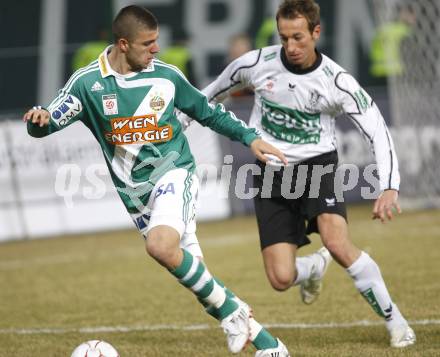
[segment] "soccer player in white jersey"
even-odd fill
[[[27,122],[28,132],[35,137],[42,137],[62,129],[79,120],[90,129],[102,148],[112,179],[123,202],[145,240],[147,253],[166,268],[206,306],[208,312],[219,320],[227,336],[228,347],[232,353],[239,353],[250,339],[257,349],[256,356],[289,355],[285,346],[252,318],[250,308],[210,274],[202,260],[203,256],[195,232],[195,218],[194,207],[198,186],[197,178],[194,173],[195,165],[187,140],[175,115],[176,108],[195,118],[202,124],[230,138],[249,146],[259,160],[267,161],[265,154],[271,154],[286,162],[284,155],[276,148],[262,140],[256,130],[248,127],[220,104],[216,106],[209,104],[206,96],[192,86],[178,69],[154,58],[159,51],[158,42],[159,29],[156,18],[147,10],[138,6],[127,6],[120,11],[113,22],[114,45],[110,46],[91,64],[75,72],[58,95],[47,108],[35,107],[27,112],[22,119]]]
[[[392,140],[383,118],[376,105],[355,79],[336,63],[315,49],[321,31],[319,5],[312,0],[285,0],[280,4],[276,17],[281,44],[251,51],[232,62],[219,76],[216,80],[203,90],[211,101],[221,101],[230,93],[242,87],[252,87],[255,93],[255,101],[250,120],[250,126],[260,130],[264,139],[282,151],[286,156],[290,165],[277,171],[275,160],[268,164],[258,162],[262,172],[266,171],[266,178],[262,175],[254,176],[254,183],[260,191],[254,200],[265,270],[272,287],[280,292],[298,284],[303,302],[309,304],[316,300],[321,290],[321,281],[332,257],[344,268],[353,280],[356,287],[372,307],[385,321],[391,337],[390,345],[394,347],[405,347],[415,343],[415,334],[389,295],[378,266],[368,254],[360,250],[350,241],[347,230],[345,204],[336,198],[335,172],[338,159],[335,134],[335,119],[338,114],[347,113],[368,140],[375,154],[382,192],[373,205],[373,218],[383,221],[392,219],[394,209],[400,213],[398,194],[400,180],[397,160]],[[296,258],[298,248],[309,243],[307,233],[318,232],[325,247],[312,255]],[[321,178],[318,198],[310,193],[317,176],[311,172],[323,165],[326,170]],[[295,193],[296,181],[306,183],[304,192],[300,198],[289,198],[286,193]],[[182,116],[181,121],[189,123],[189,118]]]

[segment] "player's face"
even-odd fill
[[[159,32],[158,29],[153,30],[140,30],[132,41],[128,42],[126,56],[127,62],[130,67],[132,71],[140,71],[148,67],[148,66],[160,49],[157,41],[158,41]]]
[[[311,34],[309,30],[307,21],[303,16],[299,16],[293,19],[281,18],[278,19],[278,30],[281,42],[286,53],[289,63],[304,69],[310,67],[315,62],[316,58],[315,47],[320,35],[320,25],[317,25]]]

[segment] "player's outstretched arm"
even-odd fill
[[[351,75],[345,72],[340,72],[335,79],[335,101],[352,120],[366,139],[374,153],[376,160],[379,178],[379,183],[381,191],[393,190],[398,191],[400,183],[400,178],[398,161],[394,147],[393,141],[384,119],[379,109],[372,99],[368,94]],[[386,196],[391,195],[389,192]]]
[[[288,164],[287,160],[283,153],[272,145],[263,140],[259,138],[253,140],[250,145],[251,150],[258,160],[262,161],[262,162],[266,163],[269,159],[266,155],[266,154],[275,156],[282,162],[286,165]]]
[[[261,56],[261,50],[253,50],[232,61],[222,72],[217,78],[203,89],[201,91],[210,103],[220,103],[229,96],[233,92],[245,87],[252,86],[251,81],[251,75],[254,70],[254,66],[258,64]],[[177,112],[177,117],[184,131],[190,126],[192,120],[197,119],[182,112]]]
[[[398,202],[398,191],[392,189],[388,190],[385,190],[377,199],[374,204],[373,209],[373,219],[380,219],[382,223],[385,223],[387,219],[391,221],[393,217],[393,210],[400,214],[402,212],[400,206]]]

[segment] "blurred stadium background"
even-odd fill
[[[128,296],[132,309],[123,308],[126,316],[142,305],[141,310],[125,321],[124,314],[106,316],[107,311],[117,311],[128,286],[118,283],[114,293],[110,291],[115,283],[107,274],[112,270],[118,280],[127,280],[136,287],[158,271],[151,263],[136,264],[142,257],[142,243],[132,237],[137,235],[111,183],[99,148],[85,128],[79,124],[41,141],[28,137],[20,116],[32,105],[46,105],[70,76],[77,62],[87,57],[86,44],[91,52],[111,40],[111,20],[120,8],[134,2],[123,0],[5,0],[0,3],[0,181],[0,242],[7,242],[0,245],[0,356],[31,356],[33,351],[20,349],[21,341],[43,348],[37,355],[65,355],[73,343],[96,337],[77,330],[88,326],[151,325],[179,323],[183,326],[206,322],[204,315],[181,314],[182,321],[175,318],[176,308],[171,309],[169,321],[166,316],[144,319],[154,312],[151,306],[168,298],[155,299],[144,293],[150,307],[146,309],[139,297]],[[381,268],[391,277],[392,290],[409,312],[423,300],[424,308],[417,308],[412,319],[435,321],[425,325],[421,339],[424,348],[405,355],[435,356],[440,348],[438,292],[438,254],[440,189],[438,163],[440,151],[440,46],[440,2],[436,0],[317,0],[321,7],[323,32],[318,48],[352,73],[376,101],[393,133],[402,173],[402,200],[406,208],[421,210],[403,216],[387,228],[371,228],[367,221],[369,208],[355,208],[351,226],[361,245],[378,251]],[[255,226],[249,218],[253,213],[252,201],[236,199],[235,188],[249,188],[250,175],[237,170],[243,165],[254,161],[246,149],[194,124],[188,130],[189,140],[204,179],[200,198],[199,221],[221,220],[218,227],[209,222],[201,225],[202,247],[207,236],[207,256],[213,271],[218,271],[262,313],[262,321],[271,323],[349,321],[362,319],[357,314],[362,305],[358,300],[343,313],[335,306],[345,302],[328,300],[329,312],[323,302],[313,314],[299,311],[299,300],[279,296],[267,288],[258,251]],[[238,35],[248,36],[251,47],[277,43],[272,20],[279,0],[146,0],[135,2],[152,10],[160,21],[160,43],[164,59],[169,48],[183,51],[190,79],[200,89],[217,75],[230,60],[232,39]],[[374,73],[374,43],[386,26],[401,22],[400,11],[409,5],[412,17],[404,36],[386,39],[399,46],[398,58],[404,67],[400,73]],[[337,122],[341,162],[364,167],[374,161],[369,149],[350,120],[343,118]],[[280,330],[290,344],[311,355],[360,355],[359,342],[352,336],[346,349],[331,349],[343,344],[343,338],[330,333],[329,342],[332,348],[313,349],[313,332],[294,333],[305,341],[288,340],[288,330]],[[141,329],[131,336],[134,349],[120,335],[117,339],[126,355],[159,355],[161,334],[153,333],[154,352],[149,354],[142,350]],[[241,118],[246,121],[253,101],[250,95],[238,95],[226,104]],[[230,254],[232,265],[247,261],[253,285],[234,276],[230,267],[222,265],[222,254]],[[190,351],[185,346],[169,344],[186,355],[226,355],[220,335],[209,331],[219,350],[203,353]],[[229,239],[238,239],[233,248],[219,249],[214,241],[221,227],[233,227]],[[61,286],[60,304],[53,315],[45,300],[60,288],[56,283],[43,284],[53,277]],[[91,316],[71,299],[78,296],[77,284],[95,295],[87,295],[84,305],[94,311]],[[361,176],[358,184],[346,193],[346,201],[360,203],[360,188],[368,185]],[[273,299],[282,306],[294,304],[287,314],[267,305],[266,299]],[[366,355],[384,355],[385,344],[367,349]],[[380,329],[373,327],[367,341],[383,340]],[[50,349],[59,338],[70,344],[68,349]],[[232,182],[221,173],[225,163],[232,166]],[[87,302],[100,294],[111,295],[99,304]],[[35,328],[36,334],[22,335],[16,331]],[[67,329],[64,338],[49,328]],[[411,268],[409,276],[402,277],[394,268],[401,265],[403,275]],[[366,233],[389,237],[383,243]],[[48,241],[33,241],[29,239],[49,237],[61,238]],[[206,332],[202,329],[191,336],[195,340]],[[344,288],[350,282],[340,283],[331,272],[330,277]],[[139,281],[129,277],[141,269]],[[347,289],[352,299],[356,292],[350,285]],[[195,310],[193,302],[185,295],[185,302]],[[423,285],[415,293],[410,284]],[[377,321],[367,311],[364,319]],[[171,295],[178,290],[169,281]],[[173,333],[168,331],[164,337],[170,340]],[[114,336],[103,331],[112,343]],[[396,55],[385,50],[385,57]],[[62,254],[71,248],[73,255]],[[165,355],[177,353],[171,348]],[[122,250],[121,259],[114,251]],[[238,222],[230,217],[241,217]]]

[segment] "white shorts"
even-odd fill
[[[203,257],[202,252],[196,234],[196,222],[195,218],[197,195],[198,194],[199,182],[196,175],[184,169],[179,168],[170,171],[160,178],[154,187],[152,191],[147,205],[142,213],[130,214],[140,233],[146,238],[149,231],[156,226],[163,225],[169,226],[175,229],[179,234],[181,238],[180,243],[181,248],[187,250],[194,256]]]

